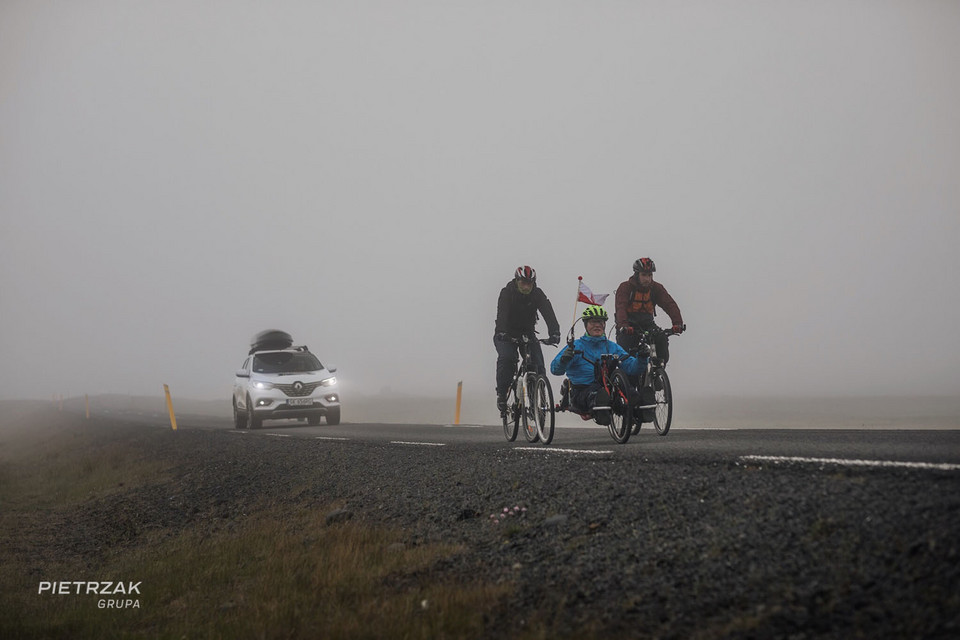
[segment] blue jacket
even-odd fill
[[[566,349],[561,350],[551,363],[550,369],[552,374],[560,376],[565,374],[573,385],[589,385],[595,381],[595,370],[593,362],[599,361],[601,355],[606,354],[621,356],[628,353],[616,343],[609,340],[605,336],[595,337],[585,335],[574,342],[574,349],[584,353],[577,353],[572,360],[566,363],[561,362],[561,357]],[[632,356],[620,363],[621,370],[630,375],[638,375],[647,367],[647,359]]]

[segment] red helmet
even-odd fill
[[[525,266],[518,267],[515,273],[515,278],[526,281],[535,283],[536,279],[536,272],[531,266],[523,265]]]
[[[636,259],[633,265],[634,272],[639,273],[646,273],[651,274],[656,271],[656,267],[654,261],[648,257]]]

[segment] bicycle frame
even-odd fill
[[[603,354],[599,363],[594,363],[598,378],[603,388],[611,399],[617,392],[621,397],[622,401],[629,402],[629,400],[620,389],[615,389],[611,381],[615,371],[619,369],[620,359],[610,354]],[[610,410],[612,406],[595,406],[592,410]]]
[[[665,364],[657,357],[656,344],[658,336],[667,339],[680,333],[669,329],[656,328],[643,330],[640,335],[641,343],[646,345],[649,355],[646,369],[643,373],[639,387],[641,397],[653,397],[653,404],[643,404],[634,408],[640,412],[634,429],[634,434],[638,432],[644,420],[644,410],[653,410],[652,422],[658,434],[662,436],[668,433],[672,421],[673,403],[671,386],[665,368]]]

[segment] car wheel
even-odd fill
[[[247,407],[247,420],[248,428],[253,429],[261,428],[262,423],[262,419],[255,415],[252,401],[248,396],[246,401]]]
[[[247,425],[247,415],[244,413],[239,411],[237,405],[235,397],[232,402],[233,406],[234,425],[236,429],[245,429]]]
[[[340,422],[340,407],[330,408],[326,416],[326,421],[328,425],[338,425]]]

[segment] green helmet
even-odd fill
[[[582,313],[581,318],[585,324],[588,320],[600,320],[606,322],[608,319],[608,315],[604,308],[598,305],[592,305],[586,307]]]

